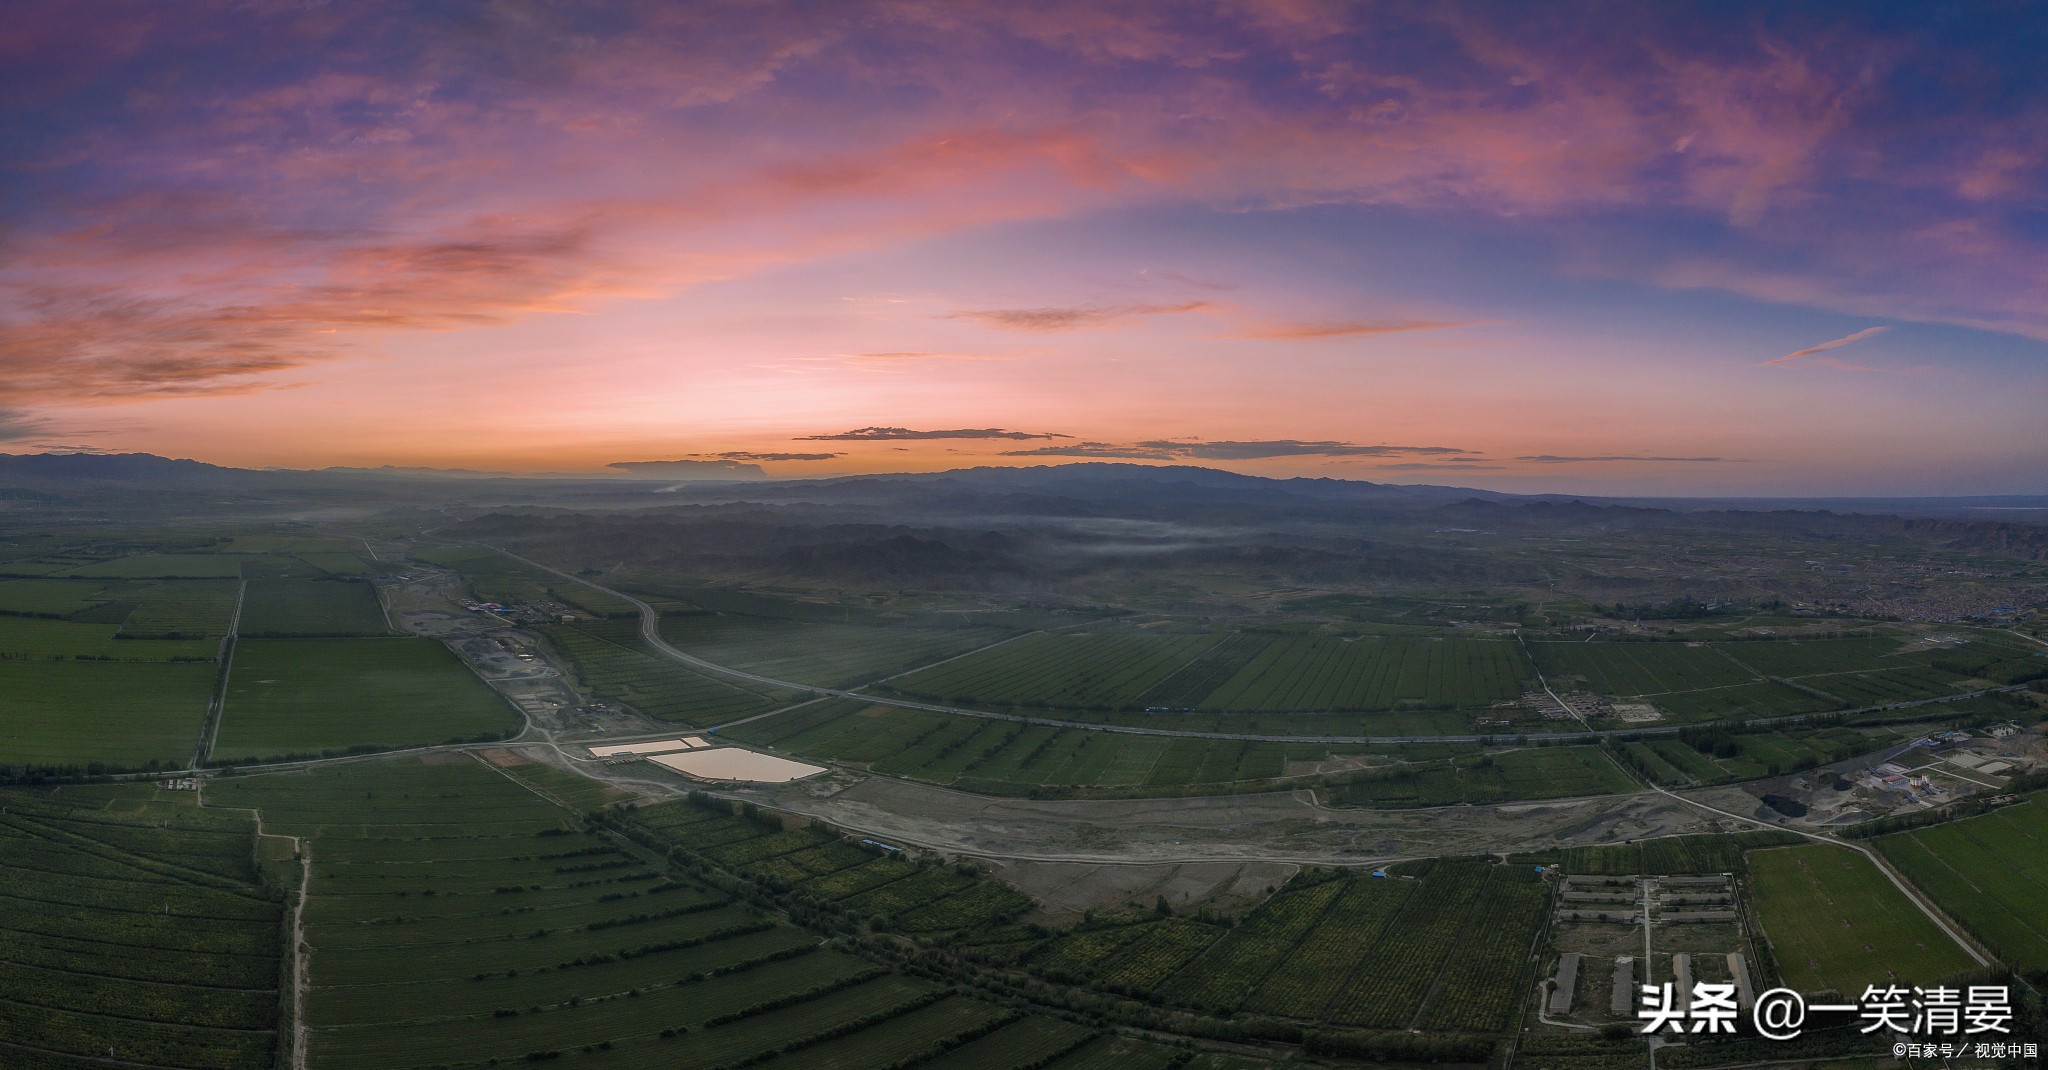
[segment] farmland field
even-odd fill
[[[216,674],[213,663],[174,663],[0,660],[0,753],[0,765],[77,766],[99,763],[115,767],[137,767],[153,761],[181,766],[195,749]]]
[[[66,617],[89,608],[104,599],[96,598],[106,585],[102,581],[55,579],[16,579],[0,581],[0,613],[55,617]]]
[[[1350,641],[1296,637],[1279,639],[1266,646],[1245,667],[1197,704],[1200,709],[1267,711],[1292,710],[1385,710],[1409,707],[1456,708],[1483,706],[1518,696],[1531,673],[1518,645],[1503,641],[1369,636]]]
[[[1529,867],[1446,860],[1418,875],[1383,878],[1329,871],[1303,874],[1227,930],[1195,919],[1154,917],[1150,912],[1105,916],[1050,937],[1023,935],[972,949],[974,957],[1024,968],[1056,982],[1101,987],[1215,1015],[1243,1011],[1301,1021],[1403,1029],[1415,1020],[1440,1033],[1491,1033],[1501,1028],[1522,995],[1533,943],[1550,900],[1549,888]]]
[[[0,616],[0,659],[37,659],[70,658],[122,661],[214,661],[217,643],[207,640],[137,640],[117,638],[117,627],[111,624],[87,623],[40,618]]]
[[[329,580],[267,578],[249,581],[244,599],[239,634],[245,637],[287,636],[322,637],[384,635],[388,630],[375,590],[370,583]]]
[[[1109,710],[1133,705],[1139,695],[1216,644],[1220,637],[1209,633],[1153,634],[1083,634],[1041,633],[959,660],[911,674],[892,685],[906,693],[938,699],[1035,708]]]
[[[302,551],[293,555],[299,560],[325,573],[338,576],[361,576],[369,574],[372,570],[368,564],[352,553],[342,550]]]
[[[637,623],[608,620],[592,624],[551,626],[543,630],[548,641],[571,666],[578,683],[598,698],[626,704],[650,716],[693,726],[706,726],[767,711],[792,697],[782,692],[752,689],[694,672],[674,660],[651,653],[640,645]]]
[[[997,628],[973,627],[945,629],[907,625],[848,624],[698,613],[686,615],[665,615],[661,621],[662,637],[678,648],[705,659],[784,680],[833,687],[853,686],[919,667],[994,643],[1012,633]]]
[[[1829,844],[1810,845],[1753,851],[1747,857],[1759,920],[1786,984],[1802,992],[1835,991],[1854,997],[1870,984],[1928,985],[1976,966],[1973,960],[1944,934],[1861,854]]]
[[[99,561],[68,570],[65,575],[79,577],[106,578],[236,578],[241,575],[239,558],[230,555],[165,553],[161,554],[141,554]]]
[[[732,813],[723,803],[680,802],[639,809],[632,814],[632,824],[665,845],[758,880],[774,881],[793,887],[825,912],[866,919],[882,919],[909,932],[928,933],[969,929],[1006,920],[1029,910],[1031,900],[1008,887],[941,869],[923,869],[873,850],[861,850],[831,831],[816,827],[782,830],[779,820],[756,820]]]
[[[1525,867],[1441,860],[1420,878],[1387,923],[1387,931],[1401,937],[1359,946],[1344,984],[1333,993],[1321,1016],[1344,1024],[1384,1028],[1405,1028],[1418,1021],[1442,1029],[1495,1030],[1521,991],[1532,944],[1548,902],[1548,889]]]
[[[902,679],[894,685],[904,692],[935,699],[1020,707],[1104,712],[1152,707],[1213,712],[1358,711],[1474,707],[1516,697],[1530,674],[1517,645],[1501,641],[1372,636],[1350,641],[1295,636],[1277,637],[1225,633],[1165,634],[1039,634]]]
[[[1281,776],[1289,758],[1314,759],[1326,754],[1322,745],[1151,736],[1036,725],[874,705],[834,698],[725,730],[732,738],[805,756],[872,767],[875,771],[996,794],[1083,788],[1157,789],[1170,794],[1194,785],[1248,784]]]
[[[1584,679],[1589,689],[1609,695],[1636,696],[1705,689],[1759,682],[1757,676],[1707,644],[1550,642],[1529,644],[1547,678],[1570,676]]]
[[[2048,793],[2036,793],[2024,802],[1973,818],[1882,837],[1876,843],[1885,856],[1951,917],[1968,928],[2001,959],[2015,969],[2036,977],[2048,974],[2048,913],[2041,908],[2048,900]]]
[[[231,622],[240,590],[239,581],[212,578],[208,580],[133,580],[110,585],[105,593],[112,599],[104,608],[120,612],[121,634],[128,638],[186,638],[225,636]]]
[[[1772,830],[1759,830],[1740,833],[1658,837],[1625,844],[1567,847],[1555,851],[1511,856],[1511,861],[1557,864],[1564,873],[1596,876],[1737,873],[1745,867],[1745,853],[1751,849],[1800,843],[1802,838],[1794,833]]]
[[[229,759],[339,751],[358,746],[386,747],[508,735],[518,730],[521,718],[438,641],[412,638],[372,639],[250,639],[237,644],[214,757]]]
[[[721,1065],[781,1052],[777,1066],[876,1066],[938,1054],[997,1031],[1048,1061],[1085,1044],[1094,1033],[1018,1016],[824,945],[819,936],[598,835],[574,829],[568,813],[480,763],[462,759],[453,764],[379,762],[296,775],[240,778],[211,789],[215,804],[262,807],[268,829],[309,838],[314,867],[306,921],[313,980],[308,1010],[314,1068],[394,1068],[526,1061],[545,1051],[575,1066],[635,1068]],[[690,806],[689,820],[663,825],[682,844],[705,844],[732,834],[775,835],[747,819]]]
[[[2004,664],[2001,658],[2024,653],[1986,642],[1965,652],[1907,644],[1899,637],[1882,635],[1834,639],[1728,642],[1532,642],[1529,647],[1549,680],[1613,696],[1645,699],[1682,721],[1801,714],[1835,708],[1868,706],[1953,693],[1964,674],[1956,669]]]
[[[524,565],[494,551],[477,547],[417,547],[410,554],[410,559],[449,568],[460,574],[478,598],[507,604],[540,600],[558,600],[598,617],[630,618],[638,615],[630,603],[585,586]]]
[[[88,1067],[110,1057],[126,1065],[211,1070],[271,1070],[278,1047],[282,890],[262,880],[253,863],[253,824],[246,815],[200,810],[191,795],[144,787],[0,790],[0,1015],[0,1064],[30,1068]]]
[[[1575,746],[1522,749],[1371,771],[1334,784],[1327,791],[1331,805],[1386,807],[1432,806],[1623,793],[1637,790],[1638,785],[1597,746]]]

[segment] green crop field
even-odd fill
[[[139,787],[72,787],[55,790],[0,790],[0,1065],[36,1070],[116,1064],[206,1070],[271,1070],[279,1048],[279,960],[284,939],[281,887],[265,882],[254,867],[253,823],[247,815],[198,809],[192,795]]]
[[[82,766],[97,764],[130,769],[154,762],[180,766],[191,756],[204,721],[216,671],[212,663],[194,663],[0,660],[0,766]]]
[[[226,634],[232,621],[241,586],[238,581],[223,579],[197,580],[134,580],[109,586],[106,593],[112,598],[107,607],[124,610],[119,620],[124,638],[177,638],[218,637]]]
[[[1037,633],[987,651],[912,674],[893,683],[902,692],[939,699],[995,705],[1055,709],[1110,710],[1133,705],[1138,696],[1216,644],[1222,636],[1208,633],[1160,634],[1121,632],[1113,634]]]
[[[1543,642],[1529,644],[1540,666],[1555,687],[1558,677],[1576,677],[1585,680],[1588,689],[1615,696],[1642,696],[1759,682],[1758,674],[1745,669],[1708,644],[1642,643]]]
[[[1403,1029],[1434,1020],[1443,1028],[1494,1028],[1521,988],[1534,938],[1548,902],[1548,889],[1525,868],[1445,861],[1433,865],[1388,924],[1388,931],[1402,936],[1360,948],[1362,954],[1322,1014],[1345,1025]],[[1456,979],[1438,987],[1435,979],[1448,968]]]
[[[380,639],[254,639],[238,642],[213,757],[229,759],[342,751],[352,747],[389,747],[508,735],[518,730],[522,719],[439,642],[415,638]]]
[[[409,555],[411,559],[451,569],[459,573],[478,598],[507,604],[547,600],[560,601],[598,617],[637,618],[637,610],[628,602],[583,585],[522,564],[494,551],[476,547],[419,547]]]
[[[965,945],[967,958],[1031,971],[1053,982],[1093,986],[1214,1015],[1242,1011],[1303,1022],[1406,1029],[1412,1022],[1438,1033],[1489,1033],[1501,1030],[1524,994],[1533,943],[1550,902],[1550,888],[1527,866],[1447,860],[1418,875],[1383,878],[1326,871],[1301,874],[1232,927],[1135,911],[1098,916],[1062,933],[986,930]]]
[[[714,662],[793,682],[835,687],[854,686],[923,666],[999,641],[1012,632],[986,627],[939,628],[877,623],[849,624],[702,613],[663,616],[661,623],[662,637],[680,649]]]
[[[755,690],[698,673],[671,659],[649,652],[640,644],[637,623],[617,621],[571,626],[550,626],[543,630],[548,642],[572,668],[576,681],[595,697],[628,705],[652,717],[695,726],[711,725],[764,712],[789,701],[794,696],[764,689]]]
[[[316,551],[298,553],[294,555],[299,560],[327,574],[338,576],[362,576],[371,573],[372,567],[354,554],[346,551]]]
[[[33,659],[72,658],[86,660],[145,661],[213,661],[217,653],[217,643],[210,640],[141,640],[117,638],[117,626],[110,624],[86,623],[42,618],[0,616],[0,659]]]
[[[1349,640],[1226,633],[1160,634],[1122,633],[1038,634],[893,682],[904,693],[964,703],[1080,711],[1191,710],[1220,713],[1445,709],[1482,706],[1516,697],[1532,674],[1516,644],[1498,641],[1375,636]]]
[[[939,1065],[1038,1066],[1085,1050],[1096,1031],[1004,1010],[830,947],[819,936],[614,839],[577,829],[566,811],[482,763],[457,759],[364,763],[303,774],[237,778],[210,789],[214,804],[261,808],[268,830],[306,838],[313,861],[306,926],[312,984],[307,1008],[312,1066],[320,1068],[398,1068],[562,1060],[564,1065],[601,1068],[716,1066],[773,1059],[777,1066],[854,1067],[949,1059]],[[776,857],[788,834],[732,812],[681,803],[636,814],[632,827],[691,858],[721,847],[729,857]],[[749,850],[744,845],[766,838],[773,849]],[[991,1052],[962,1064],[962,1052]]]
[[[722,803],[682,802],[635,810],[632,825],[670,848],[759,880],[770,880],[796,888],[823,911],[851,917],[882,920],[910,932],[924,933],[970,929],[1005,921],[1030,909],[1030,900],[1012,889],[947,870],[919,868],[877,851],[860,850],[829,830],[813,827],[785,831],[778,820],[757,821],[733,813]]]
[[[1518,644],[1503,641],[1369,636],[1350,641],[1297,637],[1279,638],[1266,645],[1237,672],[1196,704],[1197,709],[1262,711],[1311,710],[1359,711],[1410,708],[1469,708],[1515,698],[1533,676]]]
[[[241,575],[239,558],[230,555],[162,553],[158,554],[141,554],[98,561],[69,570],[66,575],[80,577],[105,578],[237,578]]]
[[[1358,774],[1331,786],[1326,799],[1332,805],[1383,807],[1416,807],[1624,793],[1639,789],[1639,785],[1597,746],[1530,748],[1436,761],[1421,762]]]
[[[1786,984],[1805,993],[1832,990],[1853,997],[1872,984],[1928,985],[1975,967],[1975,962],[1885,878],[1869,860],[1849,849],[1821,844],[1752,851],[1747,857],[1758,918]]]
[[[1847,707],[1872,706],[1953,693],[1969,670],[2008,672],[2006,661],[2024,653],[1986,642],[1960,652],[1952,648],[1911,644],[1894,635],[1788,641],[1654,642],[1532,642],[1529,647],[1552,685],[1584,688],[1610,696],[1647,700],[1680,721],[1782,716]]]
[[[0,613],[50,617],[67,617],[91,607],[106,599],[98,597],[105,586],[102,581],[55,579],[17,579],[0,582]]]
[[[2048,976],[2048,842],[2048,793],[2034,793],[2025,802],[1969,819],[1882,837],[1876,843],[1885,856],[1950,916],[1969,929],[2007,964],[2034,977]]]
[[[328,580],[284,579],[259,579],[248,582],[238,633],[245,637],[286,636],[380,636],[389,630],[374,587],[370,583]]]
[[[1038,725],[895,708],[837,699],[809,704],[725,730],[732,738],[802,756],[868,766],[876,771],[994,794],[1021,794],[1043,789],[1116,788],[1174,794],[1197,785],[1248,784],[1281,776],[1289,758],[1317,759],[1328,753],[1322,745],[1152,736]]]
[[[1567,847],[1553,851],[1511,856],[1511,861],[1558,865],[1563,872],[1595,876],[1709,874],[1743,871],[1747,852],[1751,849],[1800,843],[1803,838],[1794,833],[1775,830],[1759,830],[1732,834],[1704,834],[1646,839],[1630,844]]]

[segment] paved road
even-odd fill
[[[1970,940],[1965,938],[1932,904],[1898,875],[1880,854],[1864,846],[1829,835],[1808,831],[1787,825],[1769,823],[1709,806],[1696,800],[1686,798],[1652,783],[1650,789],[1686,805],[1761,828],[1788,831],[1814,841],[1847,848],[1863,855],[1946,935],[1983,967],[1993,964]]]

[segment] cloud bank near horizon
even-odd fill
[[[1065,434],[1024,432],[998,428],[935,430],[916,430],[900,427],[871,426],[838,433],[825,433],[802,436],[798,441],[905,441],[928,440],[1009,440],[1062,439],[1073,437]]]
[[[1465,454],[1471,451],[1443,446],[1362,445],[1336,441],[1273,440],[1256,441],[1192,441],[1150,440],[1131,443],[1082,442],[1003,452],[1006,457],[1055,457],[1173,461],[1192,460],[1237,461],[1295,457],[1392,457],[1416,455],[1431,456]]]

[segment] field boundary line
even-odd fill
[[[275,1028],[217,1025],[204,1025],[139,1017],[103,1011],[91,1011],[73,1007],[63,1009],[63,1013],[80,1017],[150,1024],[188,1033],[220,1032],[242,1034],[274,1034],[280,1031]],[[24,1008],[34,1011],[48,1011],[54,1009],[44,1005],[29,1003],[5,997],[0,997],[0,1004]]]
[[[1035,635],[1050,634],[1099,622],[1087,621],[1054,629],[1031,629],[1008,636],[995,642],[950,656],[931,663],[923,664],[877,679],[855,685],[854,690],[864,689],[941,666],[991,650],[997,647]]]
[[[306,1070],[308,1029],[304,1004],[310,973],[304,928],[304,917],[310,889],[312,856],[310,837],[265,832],[261,808],[251,807],[209,807],[203,798],[207,779],[202,778],[195,788],[195,802],[200,809],[217,809],[244,812],[253,816],[256,838],[276,838],[290,841],[300,862],[300,876],[298,893],[291,908],[291,938],[287,949],[293,986],[292,999],[292,1020],[289,1024],[291,1070]],[[252,854],[257,850],[252,843]]]
[[[221,663],[219,684],[209,703],[208,717],[202,727],[200,739],[191,764],[197,768],[210,759],[217,744],[218,727],[224,716],[225,702],[232,670],[233,661],[238,645],[239,622],[246,596],[247,583],[246,579],[240,581],[236,606],[226,635],[222,637],[219,659]]]
[[[1142,691],[1132,696],[1132,703],[1141,703],[1145,696],[1152,693],[1190,668],[1205,657],[1221,647],[1238,632],[1226,630],[1221,632],[1215,641],[1191,656],[1184,662],[1156,680]]]
[[[1907,830],[1905,834],[1917,845],[1944,868],[1979,895],[2001,906],[2000,897],[1985,889],[1952,865],[1948,861],[1942,854],[1919,839],[1919,833],[1926,829]],[[2022,927],[2048,943],[2048,931],[2037,927],[2032,923],[2027,922],[2015,912],[2014,917]]]
[[[761,713],[749,715],[738,719],[693,730],[706,733],[715,733],[727,728],[776,717],[809,705],[830,700],[833,696],[820,696]],[[615,742],[611,737],[601,737],[604,743]],[[632,739],[624,742],[634,742]]]
[[[158,1070],[162,1064],[137,1062],[97,1055],[85,1055],[28,1045],[0,1038],[0,1048],[26,1051],[113,1066],[136,1067],[142,1070]]]

